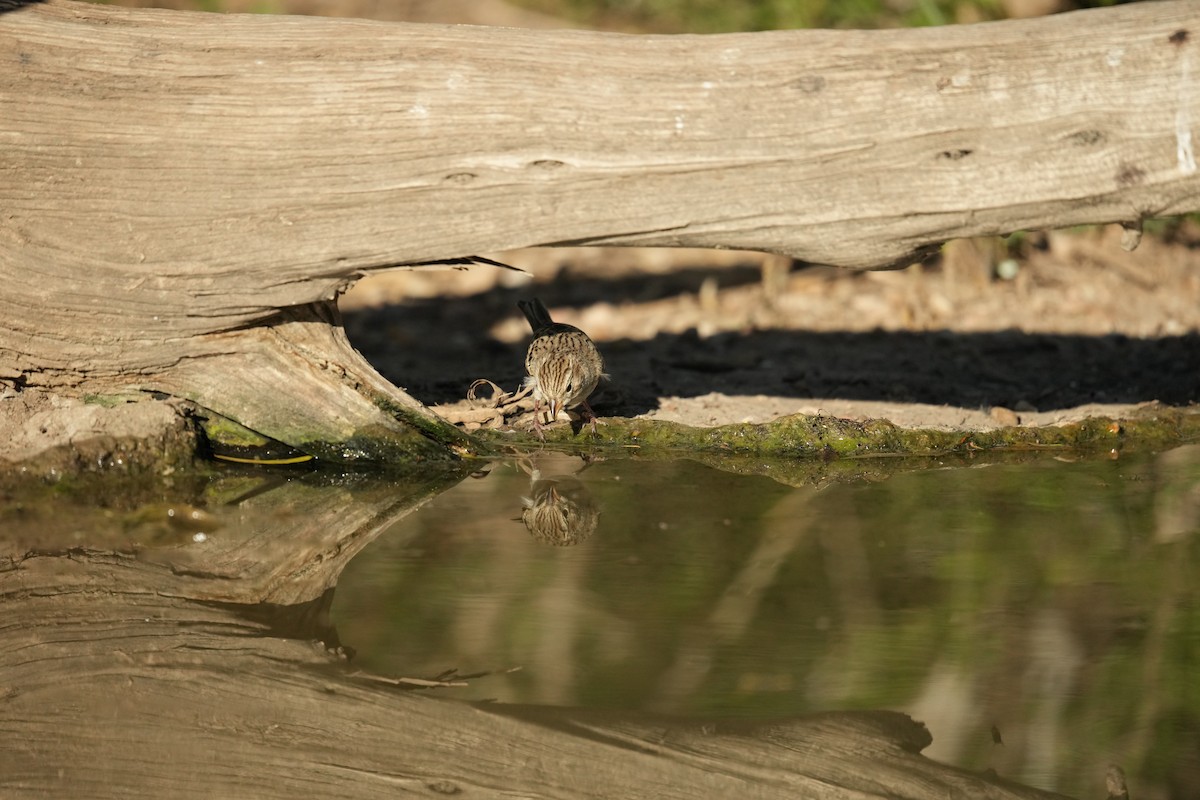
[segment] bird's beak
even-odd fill
[[[560,409],[560,403],[556,400],[549,400],[550,422],[554,422],[557,420]]]

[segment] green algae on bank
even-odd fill
[[[303,449],[288,448],[285,454],[262,449],[272,441],[217,414],[148,398],[136,403],[32,402],[28,392],[0,404],[0,421],[8,419],[20,435],[11,438],[7,457],[0,456],[0,474],[36,475],[55,480],[65,474],[92,471],[169,470],[185,467],[200,455],[231,454],[239,461],[281,464],[302,461],[396,468],[406,465],[471,463],[504,452],[541,447],[543,443],[529,434],[483,430],[469,434],[457,431],[434,441],[414,432],[425,444],[414,453],[394,430],[358,430],[341,442],[306,442]],[[899,427],[885,419],[853,420],[824,415],[795,415],[760,424],[741,423],[703,429],[660,420],[605,418],[595,433],[563,424],[545,427],[546,444],[574,448],[629,449],[641,452],[685,453],[694,457],[753,456],[786,460],[829,461],[887,456],[922,457],[1027,450],[1102,452],[1109,450],[1161,449],[1200,440],[1200,406],[1174,407],[1151,404],[1124,418],[1094,417],[1067,424],[1038,427],[1013,426],[984,431],[913,429]],[[427,458],[428,446],[440,446],[441,458]]]
[[[430,420],[392,402],[380,399],[377,404],[379,408],[410,427],[404,430],[381,425],[366,426],[339,440],[330,440],[318,431],[297,431],[295,444],[285,443],[264,435],[222,415],[206,410],[197,415],[210,454],[218,460],[274,466],[303,463],[317,459],[332,463],[357,462],[365,464],[425,463],[432,460],[452,462],[461,458],[486,455],[479,443],[451,425]],[[427,450],[430,442],[440,446],[443,458],[433,459]]]
[[[881,456],[927,456],[986,450],[1058,449],[1076,451],[1168,447],[1200,439],[1200,409],[1155,406],[1124,419],[1096,417],[1061,425],[1036,427],[1012,426],[983,431],[905,429],[883,419],[859,421],[821,415],[792,415],[766,423],[741,423],[701,429],[667,421],[607,418],[598,426],[594,437],[584,429],[576,433],[567,425],[544,428],[547,443],[685,451],[710,454],[726,453],[781,458],[835,458]],[[494,440],[499,435],[488,431],[480,434]]]

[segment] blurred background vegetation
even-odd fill
[[[1079,2],[1052,0],[517,0],[521,5],[576,21],[589,27],[630,29],[666,33],[707,33],[817,27],[848,28],[876,28],[935,25],[1037,15],[1075,8],[1114,4],[1116,0],[1086,0]]]
[[[1042,15],[1080,8],[1116,5],[1124,0],[484,0],[474,3],[451,0],[434,4],[422,0],[111,0],[118,5],[166,7],[217,12],[306,13],[388,19],[450,17],[456,14],[474,16],[469,6],[488,6],[497,11],[508,5],[519,15],[521,8],[574,26],[633,32],[676,33],[711,33],[816,27],[837,28],[879,28],[939,25]]]

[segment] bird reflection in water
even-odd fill
[[[538,541],[555,546],[575,545],[589,538],[597,528],[600,511],[589,489],[574,475],[560,474],[544,477],[540,468],[523,462],[520,467],[530,474],[531,481],[528,496],[522,497],[521,519],[531,536]]]

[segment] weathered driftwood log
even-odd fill
[[[636,36],[128,10],[53,0],[0,15],[0,377],[10,388],[70,394],[155,391],[182,397],[304,450],[337,457],[444,456],[472,445],[385,380],[349,347],[336,323],[335,296],[364,272],[404,264],[532,245],[574,244],[732,247],[768,250],[853,268],[910,262],[947,238],[1141,218],[1200,209],[1194,135],[1200,123],[1200,5],[1184,0],[1085,11],[1042,19],[918,30],[769,32],[707,36]]]
[[[61,541],[39,529],[36,547],[21,542],[12,527],[0,531],[0,795],[104,798],[219,797],[288,798],[328,795],[359,798],[461,794],[468,797],[593,798],[910,798],[973,797],[1007,800],[1061,797],[939,764],[918,754],[930,742],[925,728],[894,712],[830,714],[756,725],[494,705],[478,707],[415,695],[357,672],[315,640],[331,641],[327,607],[341,569],[361,548],[445,482],[432,477],[426,485],[344,484],[338,503],[328,493],[293,480],[264,493],[251,482],[239,487],[249,499],[237,504],[239,524],[199,545],[140,550],[100,547],[93,530],[84,549],[75,535]]]

